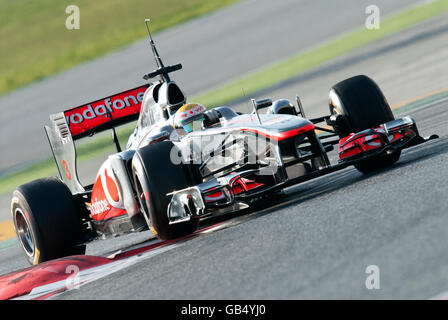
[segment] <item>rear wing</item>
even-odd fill
[[[120,125],[134,121],[138,119],[142,101],[149,84],[146,84],[141,86],[85,104],[79,106],[59,113],[50,115],[51,126],[45,126],[45,131],[61,178],[74,194],[86,191],[79,181],[77,173],[76,156],[76,152],[74,141],[93,134],[114,128]]]
[[[138,118],[144,94],[149,85],[148,84],[132,89],[86,104],[73,108],[63,112],[70,132],[74,140],[76,140],[94,133],[100,132],[137,119]]]

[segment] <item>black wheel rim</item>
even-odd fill
[[[34,238],[28,220],[23,212],[20,208],[16,208],[14,212],[14,216],[17,234],[21,245],[27,255],[30,257],[34,256],[35,249],[34,242]]]
[[[146,196],[139,178],[137,177],[139,176],[135,176],[136,187],[137,195],[138,200],[140,205],[140,208],[143,214],[146,215],[147,218],[149,218],[149,211],[147,203],[147,201],[149,201]]]

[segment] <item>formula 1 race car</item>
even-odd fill
[[[299,96],[294,104],[289,100],[252,99],[253,113],[242,114],[226,106],[219,106],[208,110],[198,103],[186,103],[186,98],[176,83],[170,79],[170,73],[181,69],[182,65],[164,66],[153,41],[146,21],[150,42],[158,68],[144,77],[145,81],[160,77],[157,81],[50,116],[51,122],[45,129],[60,176],[41,179],[22,185],[14,191],[11,208],[18,239],[29,262],[33,264],[74,254],[84,254],[88,242],[101,236],[118,235],[150,229],[159,239],[166,240],[184,236],[194,232],[204,217],[241,210],[264,197],[273,195],[285,188],[354,165],[360,172],[367,173],[386,167],[398,161],[402,150],[437,137],[421,138],[414,120],[408,116],[396,120],[380,88],[367,76],[356,76],[334,85],[330,91],[330,115],[307,120]],[[117,151],[102,164],[93,185],[82,185],[77,174],[75,141],[106,130],[111,130]],[[115,127],[137,120],[137,124],[123,152],[118,140]],[[327,153],[334,149],[334,144],[339,146],[339,162],[331,164]]]

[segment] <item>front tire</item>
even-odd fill
[[[176,190],[180,190],[199,183],[200,175],[194,166],[187,165],[182,163],[178,164],[174,164],[170,156],[172,152],[179,152],[178,148],[170,141],[162,141],[147,146],[137,150],[132,163],[134,181],[138,199],[140,204],[140,209],[147,220],[152,232],[161,240],[168,240],[184,236],[192,233],[197,229],[198,223],[198,219],[192,219],[188,221],[174,224],[169,224],[167,213],[167,209],[171,199],[167,194]]]
[[[371,128],[377,127],[381,124],[391,121],[395,119],[391,109],[384,95],[376,83],[370,78],[364,75],[360,75],[345,80],[333,86],[330,92],[330,114],[341,114],[345,119],[345,124],[343,132],[338,132],[339,136],[342,138],[350,134],[362,131]],[[402,151],[397,152],[360,161],[355,166],[359,171],[365,174],[382,169],[393,164],[399,160]]]
[[[66,256],[85,253],[85,245],[81,244],[83,241],[83,228],[81,219],[74,199],[69,189],[60,179],[53,177],[36,180],[20,186],[14,192],[11,207],[13,219],[17,237],[22,248],[29,263],[34,265],[50,260],[60,258]]]

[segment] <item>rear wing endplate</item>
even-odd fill
[[[110,129],[115,127],[138,119],[144,94],[150,85],[146,84],[141,86],[86,104],[55,114],[50,115],[51,125],[45,127],[45,131],[48,138],[55,161],[61,178],[74,195],[86,191],[78,179],[76,160],[76,152],[74,141],[87,136]]]

